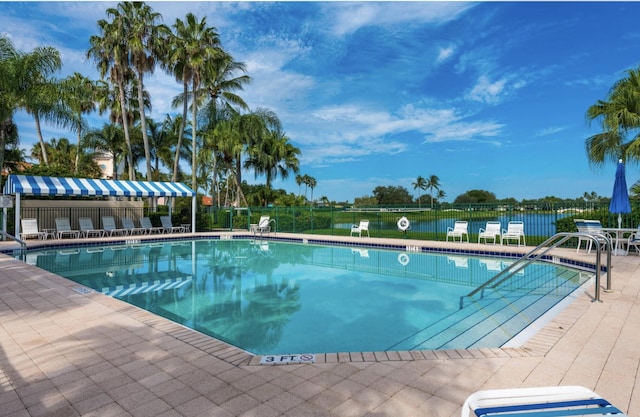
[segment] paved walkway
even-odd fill
[[[4,417],[33,416],[148,416],[159,417],[182,416],[292,416],[446,417],[459,415],[461,405],[469,394],[479,389],[529,386],[581,385],[592,389],[632,416],[640,414],[639,366],[640,362],[640,257],[635,255],[613,257],[613,292],[602,292],[602,303],[592,303],[593,285],[520,347],[499,349],[365,353],[320,355],[316,364],[261,366],[252,355],[106,296],[80,290],[78,284],[0,254],[0,414]],[[591,261],[594,255],[575,255],[575,250],[563,250],[565,255]],[[406,244],[427,245],[444,243],[403,240]],[[478,248],[474,243],[463,247]]]

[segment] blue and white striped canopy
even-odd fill
[[[12,175],[8,177],[3,194],[16,194],[50,196],[56,195],[61,196],[112,196],[135,197],[193,197],[195,192],[188,187],[180,183],[170,182],[158,182],[136,181],[89,179],[81,178],[67,178],[19,175]]]

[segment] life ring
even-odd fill
[[[410,225],[410,224],[409,220],[405,217],[403,216],[398,220],[397,225],[398,229],[403,232],[409,229]]]
[[[403,266],[407,266],[410,260],[408,254],[404,253],[400,253],[397,258],[399,263]]]

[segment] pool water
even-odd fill
[[[327,246],[243,239],[225,240],[214,239],[129,245],[118,247],[86,247],[28,252],[24,258],[27,262],[75,281],[96,291],[115,297],[256,354],[279,354],[432,349],[458,349],[502,346],[583,284],[589,277],[586,273],[552,264],[533,263],[496,288],[487,289],[472,297],[465,296],[505,268],[513,260],[371,249],[359,247]]]

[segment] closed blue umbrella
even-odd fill
[[[620,159],[617,167],[613,191],[609,209],[610,213],[618,213],[618,227],[621,228],[622,219],[621,218],[621,213],[630,213],[631,209],[626,182],[625,167],[622,159]]]

